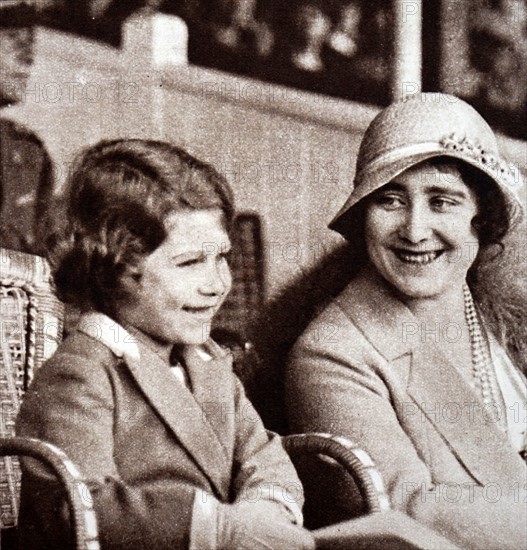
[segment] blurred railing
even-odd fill
[[[340,240],[325,227],[351,190],[356,152],[364,129],[376,113],[377,108],[192,66],[154,67],[147,55],[134,55],[60,32],[38,28],[35,65],[23,102],[2,113],[29,126],[43,139],[56,165],[56,192],[60,193],[68,167],[75,151],[100,139],[126,136],[166,139],[215,164],[228,178],[234,187],[239,208],[256,212],[262,219],[268,298],[272,297],[325,256]],[[510,157],[522,166],[527,166],[527,149],[524,142],[503,138],[503,147]]]

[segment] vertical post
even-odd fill
[[[177,16],[157,12],[150,7],[146,7],[136,12],[126,20],[123,26],[123,51],[133,64],[141,63],[145,66],[164,67],[188,64],[188,28],[185,22]]]
[[[456,95],[469,96],[476,92],[480,78],[470,63],[470,46],[468,32],[471,14],[470,5],[466,2],[460,2],[453,0],[443,0],[441,4],[441,21],[439,81],[441,91]]]
[[[394,0],[394,23],[395,37],[394,68],[392,90],[392,97],[394,101],[402,99],[406,96],[420,92],[422,87],[422,34],[423,0]]]

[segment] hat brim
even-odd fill
[[[496,166],[485,166],[478,160],[467,156],[466,154],[438,147],[437,143],[409,146],[405,153],[400,150],[388,153],[370,164],[368,171],[355,175],[355,187],[346,202],[329,224],[329,228],[340,233],[345,236],[347,223],[351,211],[356,204],[379,189],[410,168],[420,163],[433,158],[445,156],[462,161],[472,166],[487,176],[495,183],[498,190],[504,197],[512,217],[511,225],[523,217],[524,211],[521,200],[516,191],[522,186],[523,180],[519,170],[514,171],[518,179],[505,185],[504,181],[505,177]]]

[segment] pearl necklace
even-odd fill
[[[504,422],[505,410],[501,405],[502,401],[497,381],[489,351],[484,338],[479,318],[470,289],[466,283],[463,285],[465,317],[468,328],[471,348],[473,383],[482,396],[487,414],[495,408],[497,415],[496,419],[505,430],[506,428],[506,419]]]

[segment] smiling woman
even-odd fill
[[[311,324],[294,347],[288,371],[287,396],[291,424],[298,431],[328,431],[348,437],[366,449],[378,465],[389,489],[392,505],[436,529],[464,548],[522,548],[527,545],[525,492],[527,435],[524,415],[513,412],[527,410],[527,323],[525,282],[519,276],[523,250],[514,249],[506,239],[522,229],[521,174],[501,159],[493,132],[476,111],[460,99],[440,94],[422,94],[384,109],[370,124],[360,146],[353,192],[329,226],[344,235],[355,249],[355,265],[350,265],[351,283]],[[332,342],[319,338],[332,326]],[[341,503],[337,492],[334,507]],[[488,493],[491,486],[499,496]]]
[[[217,170],[167,143],[138,140],[121,140],[99,143],[80,156],[71,173],[63,226],[50,240],[50,260],[58,294],[83,312],[77,327],[59,347],[55,355],[37,373],[25,397],[17,422],[17,434],[43,439],[62,448],[76,461],[92,492],[103,549],[154,548],[158,549],[313,548],[313,536],[301,527],[302,487],[277,435],[267,432],[232,371],[232,357],[209,338],[211,321],[230,290],[231,278],[226,256],[230,248],[229,233],[234,212],[231,188]],[[21,548],[70,548],[63,496],[48,474],[30,461],[23,464],[20,526]]]
[[[478,248],[477,236],[471,222],[477,214],[476,196],[464,182],[458,170],[447,163],[443,166],[425,162],[408,169],[374,194],[366,209],[365,233],[367,252],[373,266],[400,294],[409,298],[430,298],[452,290],[456,291],[464,282],[468,269],[475,257],[465,253],[467,243],[473,243]]]

